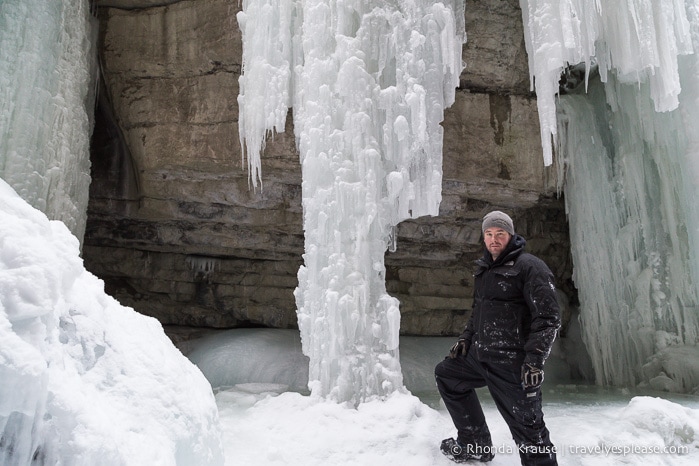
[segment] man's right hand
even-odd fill
[[[449,354],[449,358],[453,359],[462,356],[467,356],[470,345],[470,341],[463,339],[459,339],[451,348]]]
[[[523,389],[535,388],[539,388],[544,380],[544,373],[543,369],[530,364],[525,363],[522,367],[521,371],[522,385]]]

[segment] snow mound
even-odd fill
[[[173,346],[156,320],[139,314],[105,294],[102,282],[83,268],[78,241],[61,222],[48,220],[44,214],[28,205],[4,181],[0,180],[0,463],[8,465],[21,464],[119,465],[128,464],[184,464],[200,465],[224,463],[217,407],[211,387],[200,371]]]
[[[628,406],[623,410],[621,417],[632,424],[639,431],[635,433],[639,437],[656,437],[657,443],[666,447],[677,447],[690,446],[693,451],[699,447],[699,417],[696,410],[684,407],[671,401],[660,398],[645,396],[639,396],[631,399]]]

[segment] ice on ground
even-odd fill
[[[239,384],[251,383],[272,384],[281,384],[295,391],[306,391],[308,382],[308,358],[302,354],[299,332],[294,330],[241,329],[215,332],[203,338],[190,342],[190,350],[183,349],[189,359],[196,364],[214,388],[229,387]]]
[[[215,331],[195,339],[181,343],[180,348],[187,357],[198,366],[215,390],[223,390],[243,384],[280,385],[301,393],[308,393],[309,360],[302,352],[299,330],[257,328],[259,329],[235,329]],[[453,337],[428,337],[404,336],[400,339],[401,367],[405,387],[418,396],[434,391],[435,385],[433,374],[434,367],[447,353],[453,342]],[[546,364],[546,378],[556,383],[566,384],[592,381],[592,377],[585,380],[575,364],[581,365],[587,359],[580,342],[570,338],[575,334],[571,331],[567,339],[558,339]]]

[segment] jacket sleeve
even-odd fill
[[[459,339],[463,339],[469,342],[469,344],[471,343],[473,335],[474,317],[474,313],[472,310],[469,320],[468,320],[463,332],[462,333],[459,337]]]
[[[524,362],[542,368],[550,352],[560,326],[560,314],[553,274],[544,262],[534,256],[530,256],[534,261],[527,269],[524,287],[524,297],[531,314],[531,324],[529,336],[524,346],[526,354]]]

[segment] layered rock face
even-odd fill
[[[284,328],[296,327],[294,291],[303,250],[300,166],[290,117],[285,133],[270,136],[262,160],[263,188],[251,189],[238,142],[237,102],[242,46],[236,14],[240,9],[239,0],[201,0],[170,2],[99,0],[100,42],[103,83],[93,140],[93,179],[83,253],[86,266],[105,281],[108,292],[120,301],[167,324],[215,327],[266,326]],[[481,217],[493,208],[512,214],[517,231],[528,239],[528,249],[548,262],[568,300],[573,298],[568,230],[562,201],[556,197],[554,168],[543,168],[535,99],[529,90],[529,77],[518,0],[468,1],[466,15],[468,41],[464,49],[465,68],[455,104],[445,117],[443,197],[439,216],[404,222],[399,226],[397,251],[386,255],[387,290],[401,301],[401,334],[450,336],[461,332],[471,305],[473,261],[482,254]]]

